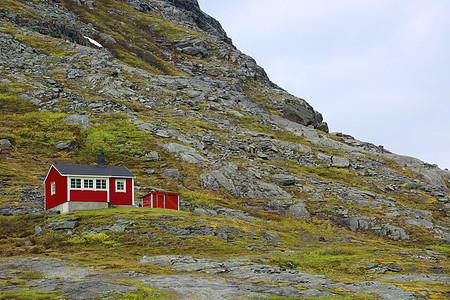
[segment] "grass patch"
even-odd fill
[[[60,293],[62,292],[54,291],[30,290],[22,290],[20,291],[2,292],[2,294],[0,294],[0,299],[4,299],[31,300],[42,300],[53,299],[57,298]]]
[[[0,84],[0,110],[4,113],[16,113],[21,114],[31,112],[36,110],[36,107],[29,101],[24,100],[19,97],[18,93],[22,91],[24,87],[19,84],[14,84],[8,85],[4,84]]]
[[[176,294],[172,292],[154,288],[152,287],[148,287],[138,286],[138,290],[126,294],[116,299],[121,300],[165,300],[178,299],[177,295]]]
[[[55,42],[65,43],[62,39],[52,38],[45,36],[45,40],[42,36],[42,38],[34,36],[27,36],[20,34],[16,34],[15,36],[22,41],[34,48],[39,50],[48,55],[56,57],[68,57],[73,55],[76,51],[72,50],[70,51],[59,45]]]
[[[276,261],[280,264],[289,268],[295,268],[304,271],[332,277],[337,277],[348,276],[353,278],[357,278],[367,274],[366,273],[365,266],[360,262],[370,256],[370,253],[368,252],[366,247],[342,246],[335,246],[333,247],[325,247],[318,249],[306,249],[304,252],[286,257],[277,258]]]
[[[35,270],[31,270],[29,271],[24,271],[19,274],[18,273],[18,278],[24,280],[28,281],[33,280],[40,279],[44,277],[44,275],[40,272]]]
[[[76,126],[64,123],[63,120],[67,115],[62,113],[48,112],[30,112],[22,114],[15,113],[4,116],[4,118],[7,122],[7,126],[11,129],[8,133],[4,132],[2,134],[3,137],[12,140],[16,147],[20,148],[24,148],[31,151],[36,154],[44,154],[51,155],[57,151],[54,146],[59,141],[63,141],[70,142],[75,140],[79,131]],[[33,144],[33,148],[29,146]]]

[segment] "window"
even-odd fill
[[[96,190],[106,190],[106,179],[96,179]]]
[[[107,190],[107,179],[97,179],[77,178],[71,178],[70,183],[70,188],[72,189],[87,190],[95,190],[93,191],[102,190]]]
[[[81,179],[71,179],[71,188],[74,189],[81,189]]]
[[[125,180],[116,180],[116,192],[126,192]]]
[[[86,189],[93,189],[94,187],[93,182],[95,181],[92,179],[84,179],[83,182],[83,188]]]
[[[56,183],[55,182],[51,182],[51,195],[54,195],[56,192]]]

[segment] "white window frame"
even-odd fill
[[[95,179],[95,190],[107,190],[107,180],[105,179]]]
[[[79,190],[77,189],[82,189],[82,179],[80,178],[71,178],[70,183],[70,187],[73,191],[75,189]]]
[[[56,193],[56,182],[53,181],[53,183],[52,181],[50,185],[51,189],[51,195],[55,195]]]
[[[94,190],[94,179],[83,179],[83,190]]]
[[[115,192],[121,192],[126,193],[126,180],[120,180],[116,179],[115,184]],[[119,184],[120,184],[124,187],[119,188]]]
[[[106,178],[83,178],[79,177],[77,178],[70,178],[70,190],[81,190],[100,191],[108,191],[108,179]],[[100,188],[97,187],[100,186]]]

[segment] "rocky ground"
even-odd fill
[[[412,281],[449,282],[449,278],[436,275],[429,276],[411,275],[393,275],[381,277],[374,281],[366,281],[356,284],[349,284],[337,283],[322,275],[314,275],[267,265],[253,263],[248,259],[234,259],[225,261],[208,259],[195,259],[190,256],[158,256],[154,257],[143,257],[139,262],[184,271],[182,275],[148,275],[134,272],[118,273],[107,273],[99,269],[84,268],[60,259],[46,258],[20,258],[0,262],[0,273],[1,277],[20,278],[22,274],[37,272],[41,274],[41,278],[29,280],[26,285],[19,287],[12,285],[1,286],[2,292],[6,293],[13,290],[55,291],[54,296],[73,299],[80,299],[111,298],[137,289],[134,285],[125,283],[127,279],[140,284],[148,285],[161,289],[166,289],[183,295],[183,299],[204,299],[265,298],[271,296],[300,298],[309,297],[338,297],[342,295],[331,292],[346,290],[349,295],[358,293],[375,296],[384,299],[416,299],[413,293],[382,281]],[[10,271],[22,270],[14,273]]]

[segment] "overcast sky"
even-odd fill
[[[218,20],[238,49],[256,59],[259,65],[263,67],[272,81],[296,96],[303,98],[322,114],[329,125],[330,130],[349,134],[358,139],[380,145],[395,153],[416,157],[426,162],[438,164],[442,169],[450,167],[450,0],[444,0],[198,0],[202,10]]]

